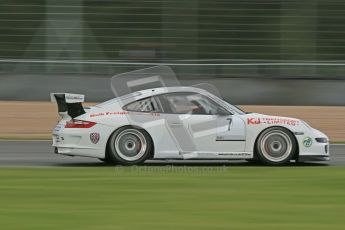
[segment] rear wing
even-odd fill
[[[63,117],[67,114],[71,117],[74,118],[83,114],[85,114],[85,111],[82,105],[82,102],[84,102],[85,95],[78,94],[64,93],[52,93],[50,94],[51,100],[51,102],[56,102],[58,106],[58,111],[60,116]]]

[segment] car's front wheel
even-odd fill
[[[283,165],[289,163],[294,156],[296,152],[296,147],[297,143],[292,133],[286,129],[281,127],[273,127],[267,129],[261,133],[256,143],[256,151],[258,159],[263,163],[267,165]]]
[[[151,139],[149,135],[145,130],[132,127],[124,127],[115,131],[112,135],[109,142],[109,157],[114,163],[118,163],[126,165],[133,165],[142,163],[150,156],[152,149],[152,143]]]

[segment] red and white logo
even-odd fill
[[[100,138],[100,134],[98,133],[91,133],[90,135],[90,139],[93,144],[97,144]]]

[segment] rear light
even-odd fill
[[[90,128],[92,127],[97,123],[93,122],[85,121],[72,119],[73,120],[68,121],[65,126],[65,128]]]

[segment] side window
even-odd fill
[[[189,114],[210,115],[218,115],[220,111],[223,114],[228,112],[219,105],[210,99],[200,94],[196,93],[172,93],[163,95],[166,103],[168,103],[172,113],[180,114],[184,114],[191,113]]]
[[[133,102],[123,107],[125,108],[122,109],[130,111],[143,112],[159,112],[160,110],[155,99],[151,97],[147,98],[145,98],[138,101]]]

